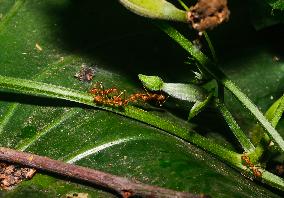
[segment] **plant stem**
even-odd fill
[[[186,6],[186,5],[182,0],[178,0],[178,1],[182,7],[186,10],[189,10],[188,6]]]
[[[236,97],[254,116],[259,122],[269,135],[277,144],[282,151],[284,151],[284,141],[277,131],[272,126],[269,122],[260,111],[242,91],[230,80],[226,76],[221,70],[217,68],[217,66],[210,61],[208,57],[204,55],[201,51],[194,48],[192,43],[181,34],[175,29],[166,23],[164,22],[157,22],[157,26],[167,34],[174,40],[198,61],[203,68],[205,70],[215,79],[224,85],[227,89],[233,93]]]
[[[252,114],[257,118],[259,122],[262,126],[268,133],[268,134],[278,145],[283,152],[284,150],[284,142],[281,136],[280,135],[267,119],[264,116],[260,111],[250,100],[243,92],[241,92],[239,88],[231,81],[227,79],[223,79],[223,81],[222,81],[226,88],[232,92],[247,109],[249,109]]]
[[[217,63],[217,59],[216,52],[208,35],[206,32],[203,32],[205,38],[208,44],[210,51],[212,55],[212,57],[215,63],[216,61]]]
[[[255,150],[255,148],[254,146],[246,136],[235,120],[234,118],[225,105],[225,104],[216,98],[214,99],[215,104],[223,116],[230,128],[241,145],[243,149],[247,152],[251,152]]]
[[[78,102],[79,98],[80,102],[85,104],[87,103],[91,103],[92,99],[91,95],[85,94],[82,93],[74,90],[63,87],[58,86],[44,83],[30,80],[26,80],[22,79],[20,80],[16,78],[0,76],[0,87],[2,87],[10,89],[19,91],[23,93],[28,94],[40,96],[54,97],[55,98],[64,99],[68,98],[69,101],[74,101]]]
[[[211,53],[214,61],[217,62],[217,58],[215,50],[213,45],[212,44],[212,43],[209,36],[208,35],[205,31],[203,32],[202,32],[205,38],[206,42],[207,42]],[[178,0],[178,1],[183,8],[187,11],[189,10],[189,7],[187,6],[186,5],[182,0]]]
[[[161,129],[173,135],[183,139],[194,144],[207,151],[213,154],[222,160],[227,162],[229,164],[236,167],[239,165],[238,158],[238,154],[223,147],[215,143],[193,131],[194,130],[190,131],[185,127],[181,125],[178,125],[170,121],[161,118],[157,116],[156,117],[152,116],[149,116],[149,113],[140,109],[130,106],[128,106],[125,110],[125,115],[127,116],[146,123],[156,127],[157,128]]]
[[[186,192],[179,192],[175,191],[154,186],[147,185],[134,180],[130,180],[124,177],[121,177],[100,171],[88,168],[66,163],[45,157],[24,152],[18,151],[12,149],[0,147],[0,159],[11,163],[15,163],[41,170],[50,172],[65,176],[71,178],[76,179],[100,186],[108,189],[119,194],[124,198],[136,196],[143,197],[163,197],[168,198],[172,197],[189,198],[200,198],[205,196],[202,194],[194,194]]]

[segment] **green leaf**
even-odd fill
[[[201,102],[205,100],[207,96],[207,94],[205,90],[197,86],[192,84],[172,83],[164,83],[162,79],[160,77],[156,76],[148,76],[140,74],[138,76],[144,86],[148,89],[152,91],[163,91],[169,95],[170,96],[177,99],[186,101],[191,102],[197,102],[197,101]]]
[[[156,19],[161,19],[179,21],[186,22],[186,15],[185,11],[178,9],[172,4],[168,2],[165,0],[154,0],[156,1],[148,0],[120,0],[120,4],[121,3],[127,8],[133,12],[139,15]]]
[[[192,108],[191,109],[189,113],[188,120],[192,119],[194,117],[204,109],[205,109],[205,108],[208,104],[210,101],[212,97],[212,94],[209,94],[205,100],[201,101],[196,101]]]
[[[273,104],[268,110],[265,115],[267,118],[272,124],[272,126],[276,127],[283,114],[284,110],[284,95],[280,98],[274,103]]]
[[[1,89],[0,96],[0,145],[15,148],[97,169],[138,180],[142,182],[165,187],[181,191],[209,194],[214,197],[229,197],[233,195],[241,197],[278,197],[277,194],[247,179],[220,161],[196,147],[168,134],[164,131],[106,110],[91,108],[70,101],[39,97],[33,97],[8,90]],[[115,86],[121,89],[125,89],[129,92],[135,92],[143,89],[138,82],[134,83],[132,79],[136,79],[138,73],[146,71],[136,71],[146,65],[152,65],[156,58],[149,58],[155,42],[151,42],[147,36],[138,34],[136,32],[146,32],[162,43],[161,34],[151,32],[149,26],[143,23],[133,16],[128,16],[125,11],[117,1],[108,1],[31,0],[27,1],[17,1],[12,6],[10,1],[0,1],[0,9],[4,3],[6,8],[4,14],[10,20],[1,21],[0,36],[0,75],[11,77],[15,79],[25,79],[86,93],[86,95],[92,84],[78,81],[74,76],[80,69],[83,63],[89,66],[96,63],[97,67],[93,82],[100,81],[107,87]],[[32,180],[24,182],[10,191],[0,191],[0,197],[63,197],[75,193],[84,193],[92,197],[113,197],[114,195],[93,186],[42,172],[37,174]],[[191,128],[187,122],[165,111],[156,114],[162,117],[180,123],[190,131]],[[162,59],[158,61],[165,68],[172,64],[166,59]],[[169,57],[174,53],[165,51],[161,57]],[[35,47],[36,43],[42,47],[42,52]],[[133,59],[139,60],[133,68]],[[168,49],[162,44],[159,49]]]
[[[152,91],[160,91],[162,88],[164,83],[162,79],[160,77],[156,76],[148,76],[140,74],[138,76],[140,81],[141,81],[146,88]]]
[[[199,87],[195,85],[191,84],[173,83],[164,83],[162,90],[168,94],[172,97],[182,100],[192,102],[200,102],[205,100],[207,95],[206,91]]]
[[[192,84],[172,83],[164,83],[162,79],[160,77],[156,76],[148,76],[140,74],[138,76],[141,81],[146,88],[152,91],[163,91],[169,95],[170,96],[177,99],[189,102],[194,102],[194,104],[190,111],[188,120],[189,119],[190,119],[197,115],[198,113],[204,109],[210,100],[210,99],[212,95],[208,95],[205,90],[197,86]]]

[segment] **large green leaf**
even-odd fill
[[[277,195],[245,178],[234,170],[194,146],[147,125],[110,112],[91,108],[67,101],[28,96],[1,90],[0,95],[0,145],[27,151],[72,163],[101,170],[130,178],[134,178],[140,181],[177,190],[208,194],[214,197],[249,197],[261,196],[266,197],[277,197]],[[87,83],[78,81],[74,76],[84,62],[86,65],[97,64],[97,69],[93,82],[102,81],[105,86],[116,86],[129,92],[142,90],[137,79],[137,74],[145,72],[162,75],[167,79],[184,79],[188,76],[181,67],[179,72],[172,73],[172,65],[182,64],[184,56],[178,49],[172,47],[161,33],[153,31],[154,27],[148,25],[141,19],[129,14],[117,1],[84,1],[52,0],[47,1],[39,0],[18,1],[2,0],[0,4],[0,11],[4,16],[0,22],[0,75],[35,80],[87,92],[91,85]],[[24,182],[16,188],[8,192],[1,192],[0,196],[7,197],[63,197],[67,194],[78,193],[87,193],[92,197],[110,197],[114,195],[97,188],[46,173],[37,174],[31,181]],[[167,112],[159,112],[164,118],[173,119],[181,123],[185,123],[183,119],[178,118]],[[42,47],[42,52],[36,48],[36,43]]]

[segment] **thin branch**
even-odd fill
[[[216,98],[215,100],[215,104],[219,110],[232,131],[239,142],[242,146],[243,149],[247,152],[251,152],[256,149],[255,148],[253,144],[251,142],[246,136],[234,118],[223,102],[222,102]]]
[[[236,85],[231,81],[227,79],[223,79],[222,81],[225,87],[233,93],[239,100],[254,116],[258,120],[260,125],[266,130],[268,135],[277,143],[283,153],[284,150],[284,141],[282,137],[265,117],[261,112],[256,105],[252,103],[252,102]]]
[[[207,33],[205,32],[203,33],[206,40],[208,44],[211,54],[215,63],[216,61],[217,63],[217,59],[216,52],[212,43]]]
[[[171,190],[145,184],[139,182],[100,171],[71,164],[66,163],[41,156],[19,151],[7,148],[0,147],[0,160],[6,161],[11,163],[15,163],[30,167],[37,169],[54,173],[76,179],[100,186],[111,190],[119,194],[125,198],[134,196],[147,197],[161,197],[168,198],[172,197],[189,198],[203,198],[208,196],[201,194],[195,194],[184,192],[179,192]]]
[[[182,7],[186,10],[189,10],[188,6],[181,0],[178,0],[178,1]]]

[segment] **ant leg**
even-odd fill
[[[123,92],[122,90],[118,96],[115,96],[118,98],[122,96],[123,95],[124,95],[124,99],[125,101],[125,96],[126,90],[123,90]]]
[[[144,91],[145,91],[148,96],[151,96],[151,94],[150,94],[145,86],[143,86]]]
[[[159,100],[158,101],[160,107],[164,104],[169,97],[170,96],[165,97],[165,96],[161,94],[160,97],[161,95],[161,99]]]

